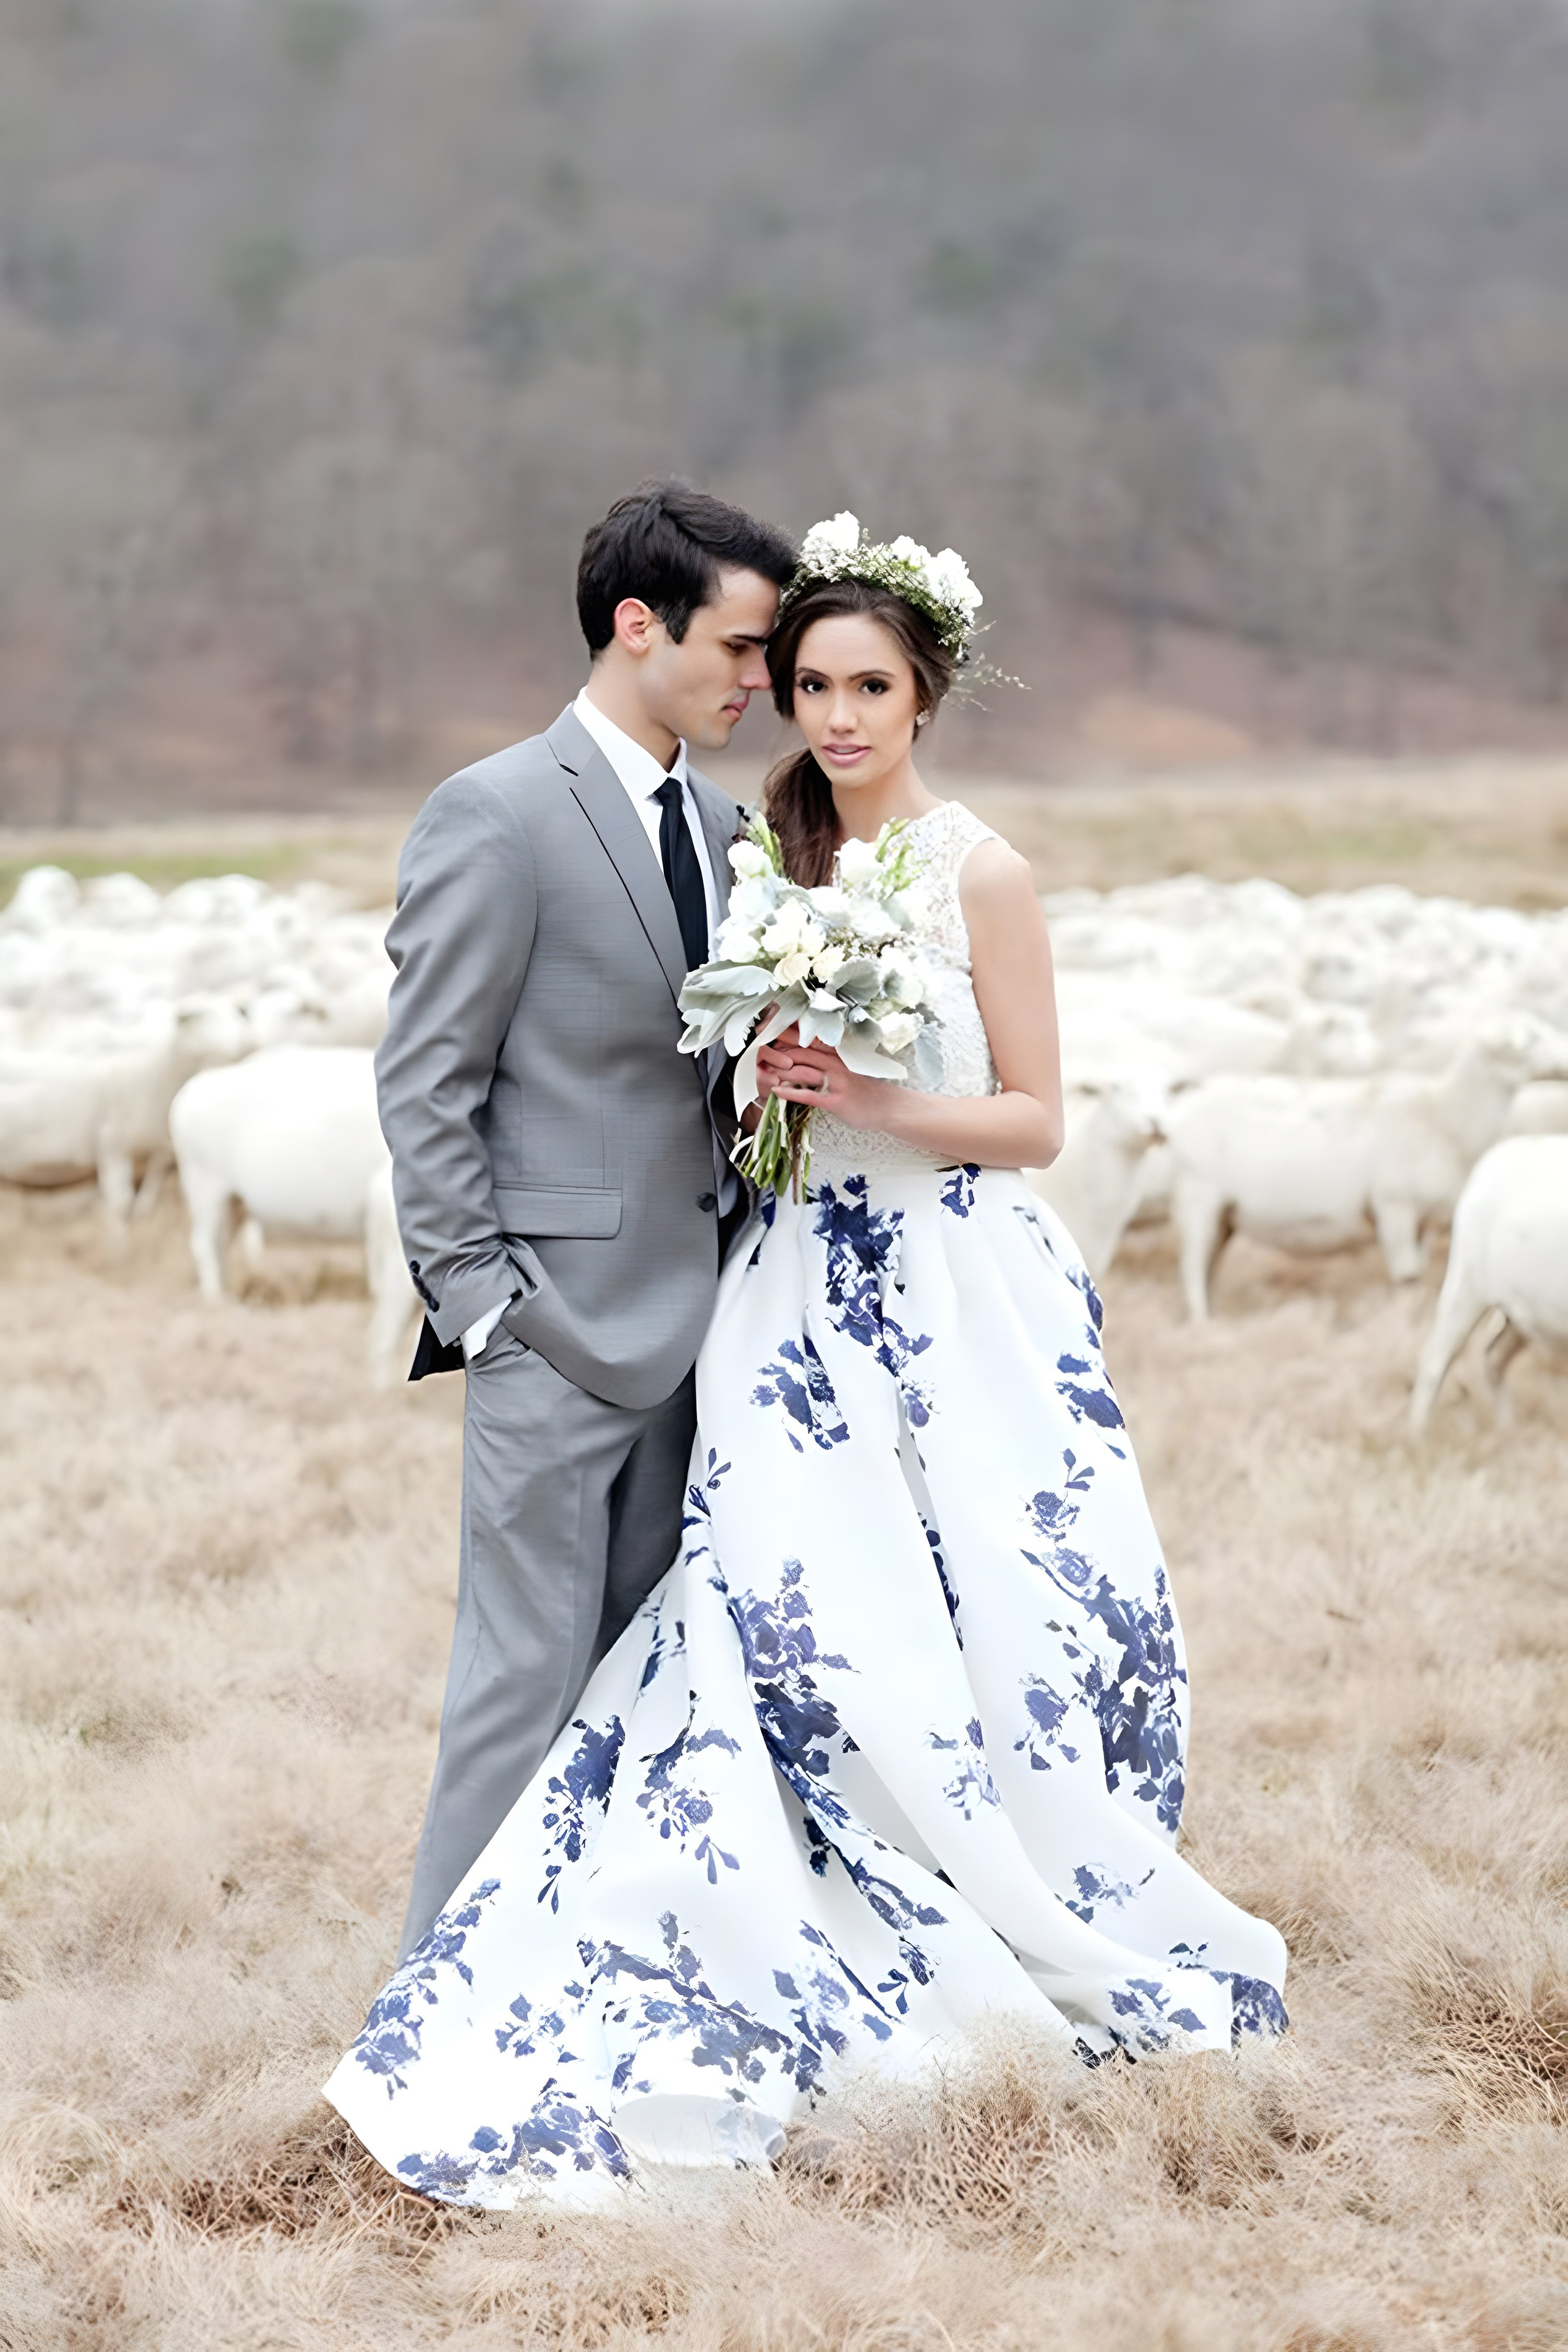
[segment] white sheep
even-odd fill
[[[1414,1279],[1424,1263],[1424,1226],[1432,1218],[1450,1213],[1471,1166],[1501,1132],[1515,1090],[1529,1078],[1568,1065],[1568,1037],[1521,1015],[1476,1037],[1441,1078],[1396,1074],[1362,1080],[1294,1079],[1278,1076],[1218,1077],[1173,1102],[1167,1121],[1172,1160],[1172,1208],[1178,1233],[1184,1294],[1194,1320],[1206,1318],[1208,1286],[1226,1240],[1236,1231],[1293,1253],[1312,1254],[1344,1246],[1376,1232],[1392,1280]]]
[[[292,1046],[264,1051],[229,1067],[204,1072],[181,1089],[168,1120],[190,1217],[190,1245],[203,1297],[216,1302],[226,1295],[224,1259],[237,1209],[243,1214],[242,1245],[254,1263],[268,1235],[322,1241],[359,1241],[365,1246],[367,1282],[375,1302],[369,1347],[372,1373],[381,1382],[390,1376],[391,1353],[416,1302],[390,1202],[389,1158],[377,1117],[373,1056],[365,1048]]]
[[[1072,1087],[1065,1091],[1066,1139],[1062,1151],[1049,1169],[1023,1171],[1031,1188],[1057,1210],[1077,1243],[1090,1276],[1098,1281],[1110,1265],[1138,1202],[1144,1157],[1160,1138],[1162,1089],[1148,1081],[1131,1076],[1110,1079],[1101,1088]]]
[[[1504,1135],[1568,1134],[1568,1081],[1546,1079],[1530,1082],[1520,1088],[1511,1104],[1504,1126]]]
[[[134,1204],[150,1209],[169,1158],[168,1115],[174,1096],[195,1073],[239,1055],[247,1042],[243,1024],[222,1000],[194,999],[174,1006],[151,1005],[127,1024],[79,1020],[7,1050],[0,1059],[0,1179],[27,1186],[51,1187],[97,1176],[101,1204],[111,1233],[121,1234]]]
[[[1422,1350],[1409,1411],[1413,1433],[1424,1432],[1447,1370],[1481,1318],[1493,1310],[1503,1318],[1485,1354],[1486,1379],[1495,1406],[1501,1406],[1501,1380],[1514,1356],[1531,1342],[1550,1353],[1568,1352],[1568,1135],[1536,1134],[1509,1138],[1494,1145],[1476,1165],[1456,1207],[1447,1271],[1431,1329]]]

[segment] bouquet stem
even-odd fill
[[[810,1167],[809,1129],[815,1112],[805,1105],[784,1106],[776,1096],[769,1096],[754,1134],[739,1138],[731,1156],[741,1173],[760,1190],[771,1190],[781,1199],[787,1190],[795,1202],[801,1202]]]

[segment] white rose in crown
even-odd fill
[[[841,845],[830,882],[808,889],[785,877],[776,837],[759,814],[729,854],[737,882],[709,961],[688,976],[679,998],[686,1023],[680,1050],[698,1055],[720,1044],[737,1062],[732,1090],[740,1111],[757,1101],[757,1054],[763,1045],[796,1024],[803,1043],[831,1045],[856,1074],[893,1083],[934,1084],[941,1073],[941,1054],[930,982],[910,938],[917,858],[902,823],[886,825],[875,843],[849,840]],[[738,1137],[732,1156],[749,1180],[777,1193],[792,1189],[797,1200],[808,1176],[812,1108],[769,1097],[754,1135]],[[855,518],[843,514],[830,527],[846,541]]]
[[[930,560],[927,567],[933,585],[945,602],[955,605],[971,614],[984,603],[983,596],[972,580],[963,558],[950,546]]]
[[[935,554],[907,533],[885,543],[869,542],[853,511],[845,510],[813,526],[803,542],[798,569],[784,592],[781,612],[813,582],[857,578],[901,596],[927,614],[944,647],[957,663],[966,662],[982,597],[959,553],[950,546]]]
[[[828,571],[858,550],[861,538],[861,529],[858,517],[850,510],[843,510],[830,520],[819,522],[808,532],[802,545],[802,565]]]

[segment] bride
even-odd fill
[[[1100,1303],[1067,1231],[1017,1172],[1059,1150],[1062,1118],[1049,946],[1026,863],[965,808],[926,790],[913,751],[968,652],[974,595],[957,560],[864,544],[851,517],[811,534],[768,652],[774,699],[805,742],[769,779],[764,803],[795,879],[826,880],[837,844],[907,819],[928,909],[918,943],[938,979],[944,1078],[931,1093],[851,1073],[833,1051],[784,1039],[759,1057],[761,1087],[814,1109],[809,1198],[763,1201],[730,1258],[698,1367],[699,1423],[680,1557],[597,1670],[572,1722],[429,1935],[384,1989],[327,2095],[373,2153],[412,2189],[461,2204],[507,2208],[531,2192],[578,2206],[615,2197],[643,2164],[763,2164],[816,2095],[858,2070],[915,2074],[986,2013],[1016,2012],[1092,2062],[1116,2050],[1215,2049],[1284,2028],[1282,1938],[1208,1885],[1177,1853],[1188,1706],[1181,1630],[1127,1433],[1101,1359]]]

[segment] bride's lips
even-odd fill
[[[849,765],[868,755],[870,749],[868,745],[826,745],[822,746],[822,757],[839,764]]]

